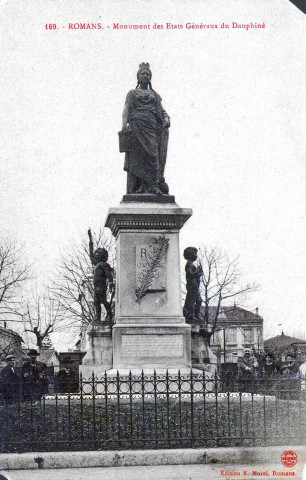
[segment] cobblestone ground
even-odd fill
[[[236,477],[242,480],[256,480],[259,478],[269,478],[275,480],[283,480],[287,478],[293,478],[296,480],[306,480],[306,467],[303,474],[303,465],[299,465],[291,469],[283,467],[280,463],[269,465],[258,464],[250,466],[250,465],[184,465],[148,466],[105,468],[93,468],[57,470],[32,470],[14,471],[6,472],[8,480],[116,480],[231,480]],[[274,471],[282,473],[294,472],[296,474],[290,477],[282,475],[274,474]],[[238,471],[241,475],[236,475]]]

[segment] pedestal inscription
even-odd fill
[[[136,288],[140,287],[142,280],[145,274],[150,270],[150,266],[154,260],[159,247],[157,244],[150,244],[136,245]],[[152,280],[150,284],[147,289],[148,292],[161,291],[166,291],[166,258],[164,257],[156,266],[152,274]]]
[[[157,356],[161,356],[165,355],[174,357],[183,356],[184,352],[183,334],[177,334],[169,335],[145,334],[137,335],[122,335],[122,348],[123,356],[128,357],[132,356],[141,358],[146,357],[150,357],[154,358]]]

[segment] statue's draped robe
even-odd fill
[[[162,129],[162,122],[168,116],[161,104],[161,97],[155,92],[151,90],[134,89],[129,92],[126,99],[126,103],[128,106],[128,119],[129,125],[132,131],[132,150],[126,153],[125,159],[124,170],[150,185],[158,184],[163,179],[167,148],[168,136],[168,129]],[[127,193],[133,193],[131,190]]]

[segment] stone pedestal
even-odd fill
[[[201,369],[211,373],[215,374],[217,367],[217,358],[210,348],[199,326],[197,325],[192,325],[192,334],[191,332],[192,340],[192,350],[191,354],[192,358],[192,364],[193,368],[197,369]]]
[[[97,323],[94,323],[89,326],[87,333],[89,337],[89,349],[79,370],[82,374],[84,378],[89,378],[93,373],[100,374],[109,369],[112,368],[113,361],[112,354],[112,335],[110,326],[101,322]]]
[[[119,207],[109,209],[106,225],[116,238],[116,311],[115,324],[112,329],[113,343],[113,369],[144,368],[182,368],[191,367],[191,344],[190,325],[186,324],[182,312],[181,275],[180,268],[179,231],[192,213],[191,209],[180,208],[175,202],[173,196],[135,195],[125,195]],[[137,301],[136,288],[143,288],[143,280],[150,270],[162,241],[168,245],[166,254],[156,268],[151,272],[154,278],[142,298]]]

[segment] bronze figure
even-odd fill
[[[123,117],[122,132],[119,132],[121,146],[119,151],[126,151],[125,158],[124,170],[127,171],[127,194],[153,194],[157,195],[168,194],[168,187],[165,181],[164,172],[166,160],[168,139],[168,130],[170,126],[170,118],[162,106],[159,94],[153,90],[151,82],[152,74],[148,63],[141,63],[137,75],[138,82],[136,88],[128,92],[123,112]]]
[[[203,272],[201,265],[197,266],[193,263],[197,260],[197,249],[194,247],[189,247],[184,250],[184,258],[187,260],[185,268],[186,276],[186,288],[187,292],[184,305],[183,312],[185,318],[187,323],[201,323],[200,314],[200,310],[202,302],[200,291],[200,283]]]
[[[109,285],[109,290],[113,292],[114,285],[113,281],[114,273],[113,268],[107,263],[108,257],[108,251],[104,248],[99,248],[94,251],[93,248],[93,242],[91,232],[92,231],[88,230],[89,240],[89,248],[91,261],[94,268],[94,276],[93,280],[94,286],[94,295],[95,317],[95,322],[101,322],[101,305],[102,303],[107,313],[106,320],[107,322],[113,318],[111,302],[108,302],[107,297],[107,288]]]

